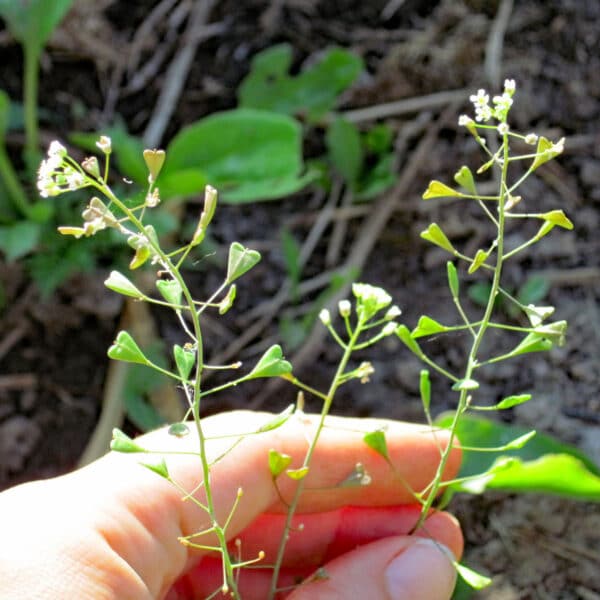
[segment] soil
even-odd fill
[[[366,73],[340,100],[338,110],[346,111],[448,90],[490,88],[490,77],[515,78],[519,91],[512,116],[516,128],[567,138],[565,155],[544,167],[521,188],[529,212],[563,209],[575,224],[575,233],[554,232],[507,267],[507,287],[517,291],[532,274],[542,275],[551,286],[543,302],[557,307],[556,317],[570,322],[566,346],[504,364],[483,376],[480,395],[491,403],[507,395],[535,389],[535,400],[502,415],[503,420],[536,428],[582,448],[600,465],[600,381],[597,374],[600,349],[600,71],[600,4],[595,0],[515,0],[506,27],[494,38],[496,15],[513,3],[475,0],[419,0],[358,2],[354,0],[223,0],[212,10],[175,110],[162,139],[164,143],[182,127],[207,114],[236,106],[236,89],[256,52],[282,41],[293,45],[295,71],[330,45],[346,46],[365,58]],[[122,303],[101,286],[111,263],[103,254],[94,272],[75,274],[47,298],[30,279],[23,263],[0,260],[3,300],[0,311],[0,490],[28,479],[57,475],[74,467],[99,418],[108,366],[105,352],[123,318]],[[144,132],[166,78],[169,64],[185,42],[185,25],[173,10],[147,34],[139,35],[153,8],[170,3],[153,1],[78,0],[47,48],[42,61],[40,104],[44,110],[43,141],[66,137],[71,130],[99,131],[119,116],[136,135]],[[419,199],[430,178],[450,181],[459,164],[479,164],[476,146],[456,129],[456,117],[468,106],[466,90],[463,103],[420,107],[385,118],[397,135],[397,167],[401,178],[409,169],[411,156],[445,110],[432,147],[405,189],[393,188],[379,204],[361,205],[348,223],[337,264],[343,262],[365,230],[370,214],[393,201],[392,214],[369,248],[361,279],[386,288],[403,310],[403,321],[411,327],[422,313],[448,323],[455,319],[445,280],[445,255],[420,239],[419,233],[435,220],[454,241],[472,254],[488,233],[479,212],[451,203]],[[492,599],[600,599],[600,506],[550,497],[487,493],[481,497],[458,497],[450,507],[461,519],[467,543],[466,563],[494,576],[494,584],[474,597]],[[287,276],[279,239],[284,228],[302,244],[328,198],[313,190],[282,201],[219,208],[211,231],[218,248],[237,240],[262,252],[262,264],[240,281],[235,311],[224,322],[206,322],[208,359],[226,356],[244,334],[237,356],[250,362],[268,345],[287,332],[266,304],[283,286]],[[390,339],[371,357],[376,369],[369,385],[345,387],[335,412],[422,421],[418,389],[420,363]],[[206,402],[207,413],[247,406],[278,411],[295,398],[291,390],[259,386]],[[0,85],[15,101],[20,95],[22,68],[20,51],[6,31],[0,30],[2,61]],[[335,348],[319,340],[308,349],[312,363],[300,357],[298,373],[316,386],[325,382],[335,359]],[[463,338],[438,338],[427,350],[451,365],[460,363]],[[331,267],[324,261],[332,231],[328,228],[302,273],[308,279]],[[279,315],[306,315],[321,289],[283,305]],[[200,298],[216,283],[204,262],[190,274]],[[156,328],[168,341],[178,341],[176,327],[160,313],[151,314]],[[260,306],[269,317],[254,337],[247,334],[257,320],[239,316]],[[318,156],[323,144],[317,130],[306,140],[307,155]],[[453,397],[441,394],[432,401],[434,414],[452,407]],[[529,232],[510,228],[507,243],[517,246]],[[16,160],[20,153],[21,135],[12,133],[7,140]],[[170,2],[186,15],[191,2]],[[494,50],[493,39],[504,41],[500,53]],[[495,52],[496,60],[486,67],[485,59]],[[199,212],[192,202],[189,215]]]

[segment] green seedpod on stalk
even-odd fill
[[[231,283],[254,267],[260,260],[261,256],[259,252],[246,248],[238,242],[233,242],[230,247],[229,253],[226,283]]]
[[[420,386],[419,384],[421,400],[423,404],[425,411],[428,412],[429,410],[431,398],[431,386],[429,372],[426,368],[420,371]]]
[[[420,234],[420,237],[442,248],[452,254],[454,255],[458,253],[440,227],[435,223],[431,223],[427,229]]]
[[[156,280],[156,287],[165,300],[170,304],[176,307],[180,306],[182,295],[182,288],[180,283],[174,279]]]
[[[185,383],[188,379],[196,360],[196,352],[190,347],[182,347],[177,344],[173,346],[173,352],[177,369],[181,378]]]
[[[112,359],[121,361],[147,365],[151,364],[147,358],[132,337],[127,331],[119,331],[115,340],[108,350],[107,355]]]
[[[459,294],[459,281],[456,268],[454,264],[450,260],[447,263],[447,275],[449,287],[453,298],[458,298]]]
[[[369,447],[380,455],[388,462],[390,461],[385,434],[382,430],[377,430],[367,433],[363,436],[363,440]]]
[[[292,457],[286,454],[281,453],[273,449],[270,449],[268,455],[268,460],[269,470],[273,479],[276,479],[289,465],[291,463]]]
[[[115,292],[123,295],[139,299],[142,299],[146,297],[126,276],[117,271],[113,270],[104,282],[105,286]]]

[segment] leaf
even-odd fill
[[[525,446],[517,450],[498,452],[464,452],[459,477],[468,477],[483,473],[489,469],[502,457],[510,457],[511,461],[505,464],[483,483],[483,488],[487,487],[512,491],[550,493],[585,500],[600,502],[600,468],[576,447],[563,443],[547,434],[539,433]],[[485,418],[463,415],[460,420],[456,432],[463,446],[501,446],[507,444],[516,437],[527,434],[528,430],[522,427],[500,423]],[[436,419],[436,425],[445,428],[450,427],[455,413],[449,412],[441,415]]]
[[[283,358],[282,348],[278,345],[273,345],[265,352],[251,372],[242,379],[247,380],[261,378],[275,377],[286,374],[291,373],[292,369],[292,365]]]
[[[55,29],[71,7],[74,0],[35,0],[0,0],[0,15],[6,22],[12,34],[22,45],[33,46],[34,50],[39,51],[46,43]]]
[[[439,197],[460,197],[465,195],[437,180],[432,180],[429,184],[427,190],[423,193],[422,198],[425,199],[429,199]]]
[[[132,439],[119,429],[114,428],[112,432],[112,440],[110,444],[110,449],[114,451],[126,453],[146,453],[145,449],[134,442]]]
[[[139,363],[137,364],[149,365],[150,361],[146,357],[128,332],[124,331],[120,331],[117,335],[116,339],[108,350],[108,354],[109,358],[126,362]]]
[[[202,180],[198,177],[197,183],[208,182],[219,190],[224,202],[239,203],[278,198],[298,191],[315,178],[315,172],[303,173],[302,148],[302,134],[300,125],[290,117],[265,111],[246,109],[238,109],[211,115],[181,130],[173,139],[166,150],[167,158],[157,184],[162,188],[162,182],[167,180],[172,188],[169,193],[175,196],[178,174],[196,171],[203,174]]]
[[[472,301],[479,306],[486,307],[491,291],[491,284],[488,282],[477,282],[468,287],[467,294]]]
[[[231,283],[240,277],[251,269],[260,261],[261,257],[260,253],[254,250],[248,249],[238,242],[233,242],[230,247],[228,259],[227,278],[227,282]]]
[[[355,195],[356,199],[362,201],[369,200],[377,196],[395,184],[398,178],[397,174],[394,170],[395,156],[392,152],[381,156],[374,166],[361,176]]]
[[[162,279],[156,281],[156,287],[165,300],[172,306],[181,306],[182,289],[181,284],[175,279]]]
[[[440,227],[435,223],[431,223],[425,231],[421,232],[420,237],[444,249],[452,254],[456,254],[457,252]]]
[[[386,460],[386,462],[390,462],[389,453],[388,454],[387,444],[384,431],[380,430],[375,430],[367,433],[363,436],[363,440],[370,448],[376,452]]]
[[[176,343],[173,347],[173,353],[177,369],[180,376],[185,383],[187,381],[196,361],[196,353],[192,348],[179,346]]]
[[[327,129],[325,137],[329,158],[337,172],[342,176],[346,183],[354,190],[361,173],[363,165],[363,153],[361,140],[359,132],[356,126],[343,118],[338,116],[331,123]]]
[[[135,298],[142,299],[146,297],[126,276],[115,270],[113,270],[104,282],[105,286],[115,292],[123,295]]]
[[[411,333],[412,338],[416,338],[431,335],[448,331],[450,329],[431,318],[423,314],[419,319],[418,323]]]
[[[323,115],[333,109],[337,97],[355,81],[363,68],[363,63],[360,57],[350,51],[340,48],[330,48],[323,53],[320,59],[296,76],[290,76],[288,72],[292,64],[292,47],[288,44],[280,44],[267,49],[255,56],[252,62],[251,71],[239,86],[238,93],[240,107],[268,110],[289,115],[306,115],[310,121],[316,121]]]
[[[286,454],[281,453],[271,448],[268,453],[268,461],[269,469],[271,474],[274,479],[276,478],[288,467],[292,460],[292,457]]]
[[[492,583],[492,579],[471,569],[460,563],[454,563],[457,572],[464,581],[473,588],[479,590],[488,586]]]
[[[523,285],[519,289],[517,296],[517,300],[522,304],[535,304],[543,299],[547,294],[550,288],[550,283],[547,277],[539,275],[533,275],[527,279]]]
[[[19,221],[13,224],[5,226],[0,226],[0,250],[4,252],[5,256],[8,261],[13,261],[26,255],[36,248],[41,234],[41,224],[28,221]]]
[[[288,421],[290,417],[293,413],[295,408],[294,404],[290,404],[285,410],[280,413],[276,415],[270,420],[265,424],[260,427],[257,431],[261,433],[269,431],[276,429],[280,427]]]
[[[461,186],[466,189],[469,194],[473,195],[477,195],[477,191],[473,175],[470,169],[466,166],[462,166],[459,170],[454,176],[454,180]]]

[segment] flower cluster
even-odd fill
[[[490,105],[490,98],[485,89],[479,89],[477,93],[470,96],[469,100],[473,103],[475,110],[475,121],[482,123],[486,123],[493,118],[499,121],[498,130],[501,135],[508,133],[507,115],[513,103],[513,98],[516,88],[514,79],[506,79],[504,82],[504,87],[503,94],[492,97],[492,105]],[[473,120],[464,114],[459,117],[459,125],[469,127],[473,125]]]
[[[41,196],[46,197],[56,196],[66,191],[77,190],[86,185],[85,181],[85,177],[79,166],[74,163],[69,162],[66,148],[57,141],[53,141],[50,145],[48,152],[47,158],[43,160],[38,171],[37,187]]]

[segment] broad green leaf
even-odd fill
[[[196,362],[196,353],[191,347],[182,347],[176,344],[173,347],[173,354],[178,372],[183,381],[187,381],[192,370]]]
[[[280,413],[276,415],[270,420],[259,428],[256,432],[265,432],[273,430],[278,428],[285,424],[293,413],[295,408],[294,404],[290,404],[285,410]]]
[[[135,443],[132,439],[119,429],[115,428],[112,433],[112,440],[110,444],[110,449],[114,451],[126,453],[145,453],[146,451],[144,448]]]
[[[411,333],[412,338],[416,338],[441,333],[449,330],[449,328],[441,324],[435,320],[423,314],[419,319],[418,323]]]
[[[457,271],[455,265],[451,261],[447,261],[447,277],[450,290],[453,298],[458,298],[459,292],[459,281]]]
[[[288,467],[292,460],[292,457],[286,454],[281,453],[273,449],[270,449],[268,455],[268,463],[271,476],[275,479]]]
[[[246,380],[269,377],[275,377],[292,372],[292,365],[283,358],[282,348],[278,345],[273,345],[265,352],[251,372],[242,379]]]
[[[224,202],[238,203],[278,198],[292,193],[302,188],[313,179],[315,173],[303,173],[301,127],[295,120],[287,116],[259,110],[239,109],[214,114],[183,129],[174,137],[167,149],[167,158],[158,181],[159,188],[165,180],[173,188],[168,192],[174,194],[179,172],[199,171],[203,179],[219,190]],[[193,184],[200,185],[199,176]]]
[[[454,176],[454,180],[465,189],[466,189],[469,194],[473,195],[477,195],[477,191],[473,175],[470,169],[466,166],[462,166],[459,170]]]
[[[28,254],[36,248],[41,234],[41,227],[40,223],[28,221],[17,221],[16,223],[5,226],[0,226],[0,250],[4,253],[7,260],[12,261],[22,257]]]
[[[558,226],[568,230],[572,230],[574,226],[570,220],[565,214],[563,210],[554,210],[540,215],[539,214],[539,218],[552,223]]]
[[[550,288],[550,283],[548,278],[538,275],[531,275],[518,290],[517,299],[522,305],[535,304],[543,299],[547,294]]]
[[[455,568],[460,576],[468,585],[477,590],[483,589],[492,583],[492,579],[471,569],[460,563],[454,563]]]
[[[174,306],[181,306],[182,289],[180,283],[175,279],[162,279],[156,281],[156,287],[165,300],[170,304]]]
[[[307,475],[309,471],[309,467],[304,467],[297,469],[290,469],[286,471],[286,474],[289,478],[297,481],[303,479]]]
[[[127,296],[140,299],[147,297],[125,276],[117,271],[113,270],[104,282],[105,286],[115,292]]]
[[[74,0],[17,0],[0,0],[0,15],[6,22],[13,36],[20,42],[25,45],[31,46],[38,51],[44,46],[53,32],[70,8]]]
[[[230,283],[237,279],[254,267],[260,261],[261,257],[260,253],[254,250],[248,249],[238,242],[233,242],[230,247],[228,259],[227,278],[227,282]]]
[[[527,492],[541,492],[561,495],[584,500],[600,501],[600,468],[576,447],[564,443],[543,433],[538,434],[521,449],[499,452],[464,452],[459,477],[468,477],[486,472],[501,457],[511,457],[512,460],[501,465],[483,486],[498,489]],[[527,435],[528,430],[522,427],[500,423],[485,418],[463,415],[460,420],[456,432],[463,446],[480,447],[504,446],[517,436]],[[441,414],[434,424],[444,428],[450,427],[453,420],[453,412]]]
[[[356,199],[363,201],[372,199],[391,187],[396,183],[398,176],[394,169],[395,156],[392,152],[381,156],[373,167],[370,168],[363,174],[358,182],[358,186],[355,195]]]
[[[388,462],[390,461],[385,434],[381,429],[366,433],[363,437],[363,440],[370,448],[376,452],[381,456]]]
[[[437,180],[432,180],[429,184],[427,190],[423,193],[422,198],[425,199],[429,199],[439,197],[460,197],[465,195]]]
[[[289,70],[292,65],[292,47],[288,44],[281,44],[267,49],[255,56],[252,62],[251,71],[241,84],[238,91],[240,107],[260,109],[291,115],[305,115],[313,122],[332,109],[338,96],[355,81],[364,67],[361,58],[347,50],[339,48],[332,48],[325,51],[319,60],[295,76],[289,76]]]
[[[457,252],[447,237],[437,223],[431,223],[425,231],[421,232],[420,237],[436,245],[453,254]]]
[[[471,264],[468,269],[468,273],[471,274],[480,268],[482,264],[484,264],[487,259],[489,255],[488,253],[480,249],[478,249],[472,263]]]
[[[189,168],[170,173],[161,172],[159,186],[161,198],[168,200],[174,198],[183,198],[200,194],[208,182],[208,176],[198,168]]]
[[[325,139],[329,157],[336,171],[341,175],[348,185],[355,189],[358,180],[361,174],[363,165],[363,153],[361,140],[359,132],[356,126],[342,117],[336,117],[332,122],[327,129]]]
[[[479,281],[469,286],[467,290],[467,294],[472,301],[476,304],[483,307],[487,306],[487,305],[491,291],[491,284],[488,282]]]
[[[405,325],[401,324],[396,330],[396,334],[405,345],[415,354],[420,357],[424,354],[421,349],[417,343],[413,338],[409,329]]]
[[[395,135],[394,130],[391,126],[386,123],[378,123],[369,129],[363,136],[365,146],[369,152],[371,152],[377,155],[388,155],[392,147]]]
[[[124,331],[120,331],[117,335],[116,339],[108,350],[108,354],[109,358],[126,362],[131,362],[145,365],[149,365],[150,361],[146,357],[128,332]]]

